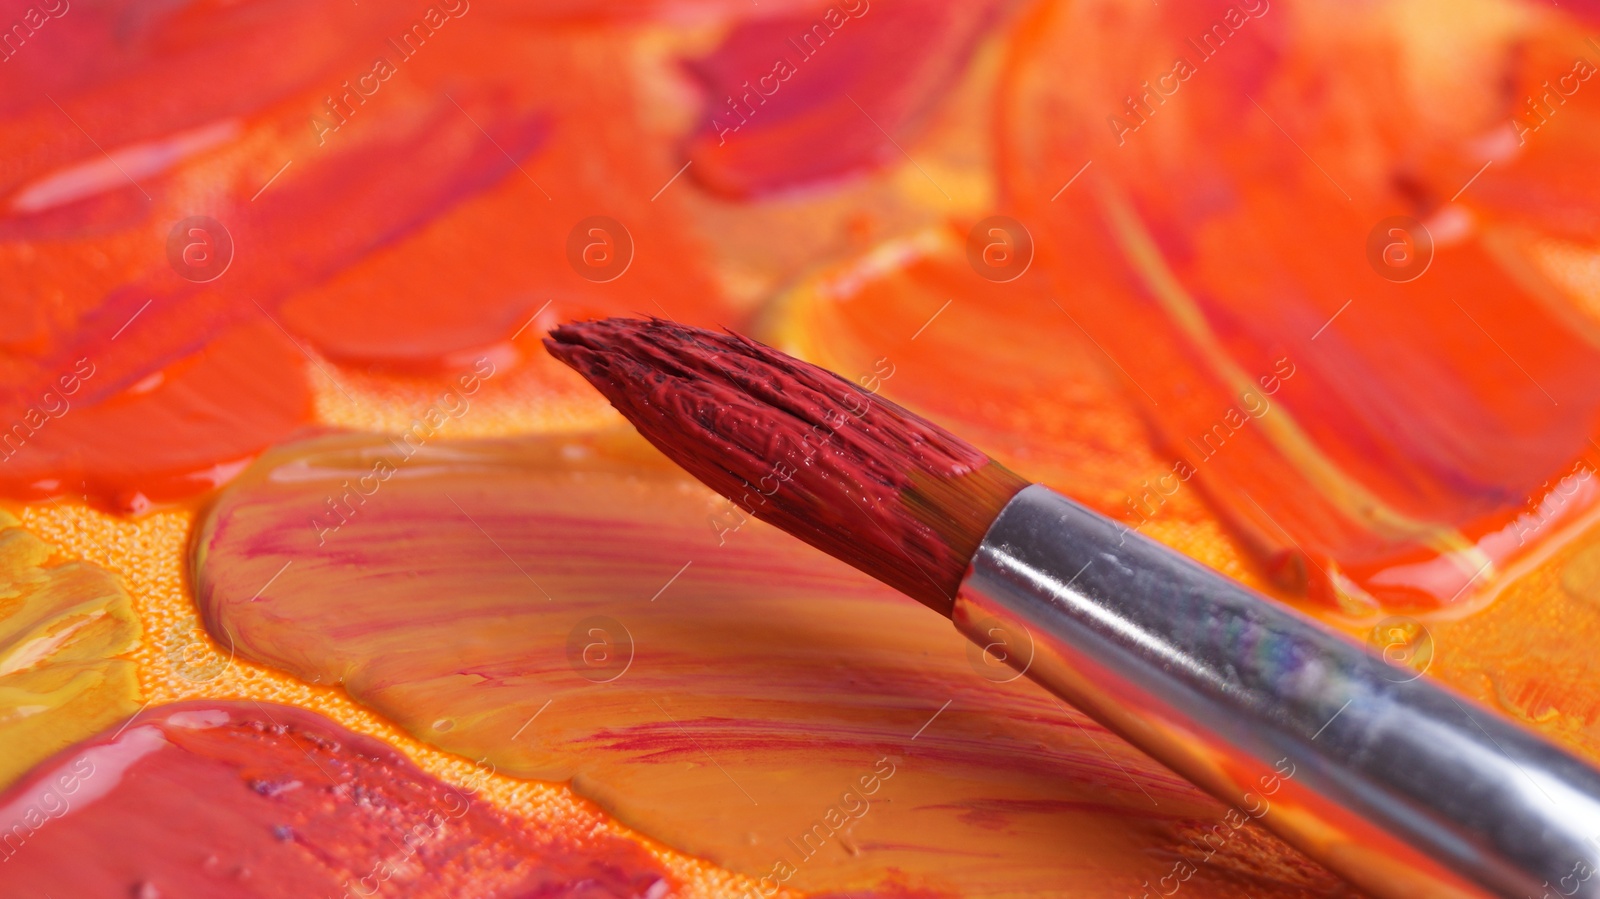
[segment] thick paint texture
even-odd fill
[[[307,422],[312,398],[301,371],[304,361],[291,342],[264,320],[233,326],[209,344],[150,373],[142,382],[95,402],[88,388],[107,370],[86,356],[73,363],[0,438],[0,486],[29,499],[60,495],[99,498],[122,510],[141,513],[153,503],[184,498],[224,483],[269,442]]]
[[[1000,0],[941,0],[924,4],[843,0],[834,4],[809,4],[787,14],[750,19],[736,25],[712,53],[688,65],[704,91],[705,110],[686,147],[696,181],[717,194],[743,198],[790,191],[838,179],[903,158],[896,140],[912,137],[964,69],[979,39],[997,20],[1006,4]]]
[[[133,662],[124,658],[142,634],[127,593],[109,572],[86,562],[61,560],[54,548],[26,530],[10,514],[0,510],[0,787],[9,784],[47,756],[128,716],[140,706]]]
[[[29,87],[7,93],[0,141],[0,272],[19,287],[0,302],[0,489],[23,498],[75,492],[128,511],[203,491],[266,446],[310,422],[309,378],[339,382],[331,363],[414,373],[448,371],[484,352],[515,362],[511,340],[542,310],[556,318],[645,310],[707,324],[739,317],[720,297],[676,194],[653,199],[679,167],[649,114],[648,81],[614,61],[641,46],[642,31],[540,19],[536,6],[484,9],[465,2],[394,9],[281,1],[152,9],[119,3],[65,13],[8,59],[5,76]],[[232,258],[216,277],[200,279],[180,261],[227,255]],[[203,239],[170,232],[192,215],[214,219]],[[612,224],[571,237],[580,221],[604,215]],[[544,378],[558,385],[573,376],[545,366]],[[603,263],[621,259],[617,281]]]
[[[447,781],[476,759],[499,767],[480,795],[580,844],[616,831],[557,783],[565,779],[650,835],[785,886],[845,895],[1016,894],[1298,896],[1338,894],[1327,876],[1023,682],[992,686],[944,621],[719,502],[637,443],[588,436],[467,450],[442,438],[618,425],[604,399],[535,345],[556,322],[609,315],[653,315],[745,330],[935,420],[1000,460],[1278,597],[1335,599],[1316,611],[1362,640],[1398,604],[1426,626],[1434,676],[1588,755],[1600,759],[1600,561],[1591,488],[1567,477],[1594,430],[1597,84],[1574,61],[1600,62],[1593,0],[1399,0],[1235,5],[1096,0],[1023,4],[710,0],[360,3],[265,0],[164,4],[29,1],[1,18],[54,8],[24,43],[0,54],[0,492],[40,503],[21,516],[54,553],[7,524],[0,532],[0,665],[0,747],[0,780],[125,719],[146,699],[250,697],[316,709],[377,740],[351,743],[324,722],[257,737],[217,769],[230,728],[173,728],[157,704],[108,746],[150,724],[186,761],[150,783],[124,778],[133,805],[61,853],[0,863],[0,893],[26,864],[40,895],[138,895],[149,873],[207,871],[195,847],[211,821],[268,860],[240,882],[225,851],[191,895],[271,889],[260,873],[278,863],[334,896],[426,817],[440,786],[382,760],[388,743]],[[1395,213],[1425,221],[1438,245],[1431,268],[1407,285],[1378,279],[1364,256],[1371,227]],[[1030,228],[1038,258],[1016,282],[977,278],[963,246],[974,219],[997,211]],[[288,447],[219,497],[209,532],[195,502],[128,519],[95,512],[198,498],[310,424],[412,435],[415,456],[364,437]],[[185,281],[166,257],[174,223],[209,214],[230,229],[236,258],[215,282]],[[601,214],[628,228],[636,258],[615,282],[582,278],[566,256],[572,227]],[[502,830],[442,888],[480,896],[538,854]],[[319,773],[290,738],[326,765],[387,805],[306,806]],[[743,893],[721,871],[666,852],[684,897]],[[300,780],[303,788],[233,801],[247,757]],[[315,824],[325,863],[271,834],[285,808]],[[575,874],[547,889],[650,895],[652,882]],[[103,807],[78,793],[37,839]],[[102,855],[128,878],[71,888]],[[1377,516],[1351,483],[1422,525]],[[496,367],[477,393],[459,383],[484,357]],[[202,564],[186,579],[178,548],[193,535]],[[442,431],[413,429],[432,408],[451,420]],[[214,640],[193,632],[198,588]]]
[[[302,709],[251,702],[204,701],[161,706],[56,756],[0,797],[5,884],[10,895],[132,896],[349,897],[381,894],[420,897],[660,897],[672,888],[662,869],[637,845],[613,836],[568,842],[481,804],[471,789],[457,790],[426,775],[394,750]]]
[[[194,578],[207,627],[235,637],[240,656],[346,691],[423,740],[517,776],[564,780],[630,825],[668,844],[764,881],[759,889],[848,890],[904,888],[968,895],[1050,892],[1065,882],[1100,891],[1125,889],[1132,871],[1166,876],[1177,860],[1207,857],[1201,833],[1218,824],[1223,833],[1191,888],[1197,896],[1298,889],[1304,895],[1340,894],[1327,874],[1221,808],[969,645],[942,618],[741,512],[671,466],[635,436],[439,442],[410,454],[383,438],[350,435],[287,446],[267,455],[222,494],[195,537]]]
[[[1571,68],[1585,47],[1570,19],[1492,3],[1466,5],[1443,31],[1410,27],[1427,4],[1273,3],[1163,7],[1109,1],[1037,7],[1021,30],[1002,86],[1007,194],[1038,239],[1061,303],[1117,364],[1132,402],[1155,424],[1165,455],[1185,464],[1240,537],[1270,562],[1281,582],[1345,604],[1428,607],[1463,601],[1595,507],[1600,348],[1593,331],[1593,285],[1577,273],[1600,245],[1600,210],[1591,176],[1566,177],[1588,152],[1593,106],[1568,100],[1540,131],[1519,134],[1525,92]],[[1376,262],[1368,258],[1369,235],[1389,216],[1410,216],[1432,236],[1432,264],[1404,284],[1382,274],[1427,252],[1421,238],[1379,230]],[[1128,510],[1137,521],[1154,516],[1166,500],[1151,493]]]

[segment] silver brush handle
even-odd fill
[[[999,515],[978,549],[955,604],[953,619],[966,636],[983,646],[1004,645],[1012,665],[1229,806],[1217,823],[1231,829],[1253,819],[1368,892],[1396,899],[1451,896],[1600,897],[1600,773],[1562,749],[1439,685],[1387,664],[1366,648],[1038,484],[1019,493]]]

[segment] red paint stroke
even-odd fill
[[[975,46],[994,24],[1003,5],[1001,0],[907,4],[844,0],[837,3],[739,23],[714,52],[687,65],[704,89],[706,101],[702,122],[685,147],[693,177],[705,188],[732,197],[744,198],[786,191],[854,174],[901,159],[903,150],[966,65]]]
[[[1470,159],[1486,133],[1506,129],[1509,105],[1443,135],[1420,134],[1384,79],[1328,85],[1328,69],[1301,62],[1317,40],[1274,4],[1217,4],[1179,14],[1153,9],[1102,21],[1064,13],[1045,23],[1013,68],[1008,118],[1010,187],[1025,221],[1042,230],[1041,251],[1058,284],[1060,304],[1112,359],[1173,460],[1175,476],[1129,500],[1125,514],[1142,523],[1193,475],[1246,541],[1275,565],[1285,584],[1393,605],[1431,606],[1463,599],[1592,506],[1600,491],[1580,484],[1600,416],[1600,346],[1580,325],[1575,299],[1551,297],[1516,269],[1525,262],[1494,248],[1497,228],[1513,205],[1535,235],[1594,238],[1600,199],[1584,189],[1530,214],[1517,194],[1528,167],[1509,163],[1493,167],[1453,206],[1451,200],[1481,163],[1448,167],[1449,189],[1417,178],[1419,160]],[[1367,257],[1367,235],[1383,218],[1410,215],[1434,233],[1435,255],[1425,275],[1403,284],[1382,277]],[[1548,154],[1576,162],[1585,148],[1570,131],[1536,135]],[[1181,46],[1192,67],[1188,77],[1160,80],[1174,68],[1168,46]],[[1522,57],[1510,47],[1483,63],[1517,73]],[[1380,57],[1393,36],[1353,40],[1350,45]],[[1068,190],[1062,183],[1086,159],[1094,166]],[[1227,32],[1200,48],[1194,37]],[[1535,526],[1522,516],[1543,507]]]
[[[7,895],[133,896],[348,897],[385,893],[418,897],[659,897],[671,887],[659,863],[632,842],[610,835],[567,836],[507,815],[472,792],[440,783],[380,741],[353,733],[310,711],[262,703],[196,701],[150,709],[116,730],[67,749],[0,796],[1,851]]]
[[[3,73],[30,87],[1,99],[0,151],[12,162],[0,176],[0,274],[17,287],[0,298],[0,437],[10,435],[0,488],[23,498],[75,492],[123,509],[209,490],[220,473],[309,422],[308,354],[350,366],[433,373],[525,331],[535,310],[548,307],[550,317],[649,310],[704,322],[734,320],[675,197],[652,198],[673,175],[672,160],[647,139],[635,75],[612,64],[631,36],[542,21],[535,5],[490,10],[463,0],[390,9],[278,1],[160,8],[123,5],[69,10],[19,48]],[[637,255],[624,279],[604,284],[584,277],[567,259],[567,234],[580,219],[609,214],[629,230]],[[187,281],[168,260],[167,235],[179,219],[207,214],[227,229],[236,252],[229,268],[213,282]],[[186,391],[149,389],[202,357],[214,360]],[[221,361],[217,341],[252,336],[243,361]],[[59,379],[80,364],[95,368],[71,396],[60,395]],[[71,416],[42,428],[41,406],[68,403]],[[580,97],[564,88],[576,81],[590,86]]]
[[[103,371],[95,358],[86,356],[69,366],[0,433],[0,490],[15,496],[42,498],[54,495],[94,497],[121,511],[143,512],[154,503],[175,501],[216,487],[236,474],[253,456],[309,419],[312,401],[302,371],[306,361],[295,346],[270,324],[260,320],[231,328],[203,348],[151,373],[144,381],[99,403],[83,401]]]

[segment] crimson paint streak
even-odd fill
[[[468,790],[458,790],[420,771],[395,750],[302,709],[249,702],[189,702],[153,709],[119,729],[64,751],[0,797],[6,896],[143,897],[342,897],[385,893],[415,897],[630,897],[662,894],[669,885],[660,866],[641,849],[620,837],[588,836],[581,845],[493,809]]]

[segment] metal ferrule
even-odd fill
[[[1218,817],[1230,827],[1252,819],[1367,891],[1382,897],[1600,897],[1600,773],[1564,750],[1408,669],[1391,665],[1364,647],[1038,484],[1019,493],[999,515],[978,550],[953,609],[957,627],[981,646],[1003,645],[1012,665],[1230,807]]]

